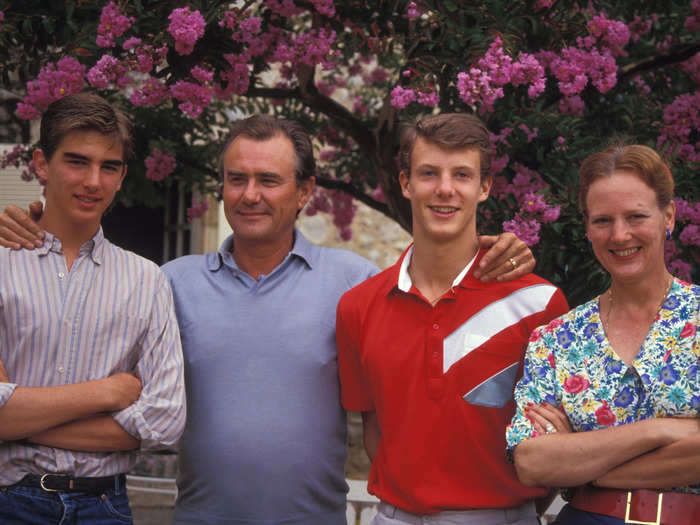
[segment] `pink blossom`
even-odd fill
[[[337,190],[328,190],[331,202],[331,212],[333,216],[333,223],[339,230],[341,238],[346,241],[350,239],[352,235],[351,225],[356,211],[356,207],[351,196],[347,193]]]
[[[508,164],[510,159],[508,155],[506,154],[494,158],[491,163],[491,171],[494,176],[502,172]]]
[[[0,21],[1,23],[4,19],[4,14],[1,10],[0,12]],[[2,26],[0,23],[0,30],[2,30]]]
[[[27,94],[22,103],[18,104],[17,114],[20,118],[35,119],[40,115],[36,107],[45,108],[52,102],[72,93],[80,92],[83,88],[86,68],[73,57],[63,57],[56,64],[50,63],[40,70],[36,80],[27,83]]]
[[[700,84],[700,52],[689,59],[681,63],[679,67],[687,74],[695,84]],[[698,29],[700,30],[700,26]]]
[[[239,94],[243,94],[248,90],[250,77],[250,73],[249,66],[246,61],[244,56],[229,54],[225,54],[224,57],[231,67],[231,69],[220,72],[220,77],[225,84],[214,84],[214,91],[217,98],[221,100],[225,100],[231,97],[234,93]]]
[[[537,0],[535,5],[535,9],[536,11],[544,9],[548,9],[552,7],[555,1],[556,0]]]
[[[213,71],[207,70],[199,66],[196,66],[191,69],[190,74],[198,81],[203,84],[205,84],[212,81],[214,75]]]
[[[142,106],[153,107],[165,101],[170,95],[168,87],[159,79],[155,77],[149,76],[142,84],[140,88],[134,90],[130,97],[130,102],[136,106]]]
[[[193,198],[191,207],[187,208],[186,213],[188,222],[192,222],[196,219],[201,217],[205,214],[209,207],[209,202],[205,199],[198,201]]]
[[[555,206],[549,206],[543,211],[542,216],[542,222],[547,223],[556,221],[560,217],[561,205]]]
[[[417,97],[417,101],[422,104],[428,107],[434,107],[438,104],[440,99],[438,93],[435,91],[427,92],[420,92],[419,90]]]
[[[123,49],[128,51],[132,49],[141,44],[142,40],[139,38],[135,37],[131,37],[124,41],[123,46],[122,44]]]
[[[335,8],[333,0],[310,0],[318,12],[323,15],[329,17],[333,17],[335,14]]]
[[[700,156],[696,148],[697,144],[692,142],[691,133],[700,127],[700,92],[696,92],[679,95],[664,110],[664,123],[656,145],[660,149],[670,149],[677,154],[679,158],[698,163]]]
[[[677,196],[674,200],[676,207],[676,221],[689,221],[700,225],[700,201],[693,204]]]
[[[519,214],[516,214],[513,220],[503,222],[503,232],[507,231],[513,233],[528,246],[535,246],[539,241],[539,231],[541,226],[539,222],[534,219],[522,219]]]
[[[323,28],[319,30],[313,28],[307,33],[301,34],[296,37],[294,41],[294,51],[295,61],[300,62],[309,66],[314,66],[320,63],[325,69],[329,69],[334,66],[328,59],[337,33],[333,30],[329,31]]]
[[[421,14],[415,2],[411,1],[407,6],[406,14],[406,18],[410,19],[414,19],[419,17],[422,15]]]
[[[146,172],[146,177],[151,180],[156,181],[161,181],[175,170],[176,164],[175,157],[166,152],[161,152],[158,148],[154,148],[150,156],[145,159],[144,163],[147,169]]]
[[[559,110],[562,114],[574,116],[582,116],[584,109],[584,101],[580,96],[576,95],[574,96],[562,98],[559,102]]]
[[[416,93],[411,89],[406,89],[401,86],[395,86],[391,92],[391,105],[398,109],[402,109],[412,102],[416,101]]]
[[[178,106],[179,109],[191,117],[196,118],[201,114],[204,108],[211,102],[212,88],[211,86],[197,84],[192,82],[180,80],[169,88],[172,97],[182,102]]]
[[[385,203],[386,201],[382,188],[378,185],[376,189],[371,194],[374,199],[379,202]]]
[[[591,34],[601,39],[603,43],[610,47],[614,55],[619,56],[621,49],[626,46],[630,38],[630,30],[627,25],[620,21],[607,19],[603,13],[598,13],[588,24],[589,30]]]
[[[690,282],[692,275],[692,266],[688,263],[680,259],[676,259],[669,264],[668,267],[669,272],[683,280]]]
[[[630,36],[631,41],[634,43],[638,42],[641,37],[649,33],[651,29],[653,21],[652,19],[643,20],[639,15],[635,15],[633,21],[629,24]]]
[[[694,224],[690,224],[685,226],[679,237],[679,239],[683,245],[688,246],[700,246],[700,226]]]
[[[187,55],[192,53],[195,44],[204,34],[206,24],[204,19],[199,10],[191,11],[188,5],[186,7],[174,9],[168,18],[171,21],[168,27],[168,31],[173,37],[175,41],[175,48],[178,53],[182,55]]]
[[[539,131],[537,127],[531,130],[526,124],[522,123],[517,127],[520,129],[525,133],[527,141],[527,143],[529,143],[537,137]]]
[[[293,0],[265,0],[265,3],[270,10],[277,13],[283,17],[288,18],[301,13],[304,9],[297,7]]]
[[[110,55],[104,54],[97,62],[87,73],[88,82],[94,87],[101,89],[105,89],[114,84],[121,88],[129,84],[130,80],[126,77],[127,69],[119,60]]]
[[[131,27],[135,20],[135,17],[127,17],[124,13],[121,7],[116,5],[114,1],[110,1],[103,9],[100,16],[100,24],[98,25],[96,42],[99,47],[111,47],[115,45],[115,38],[119,37]]]

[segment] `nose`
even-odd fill
[[[613,241],[617,242],[621,242],[627,240],[629,236],[629,228],[627,222],[623,220],[613,220],[612,228],[611,237]]]
[[[436,190],[437,195],[443,197],[449,197],[453,195],[454,191],[454,186],[452,178],[449,173],[443,173],[438,176],[438,184]]]
[[[101,166],[91,164],[88,168],[85,176],[83,181],[83,185],[85,189],[91,191],[95,191],[99,187],[100,173]]]
[[[260,201],[261,197],[260,190],[258,183],[255,177],[251,177],[247,182],[243,195],[244,202],[248,204],[254,204]]]

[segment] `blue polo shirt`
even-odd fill
[[[184,353],[188,415],[186,428],[180,442],[178,490],[175,524],[266,524],[345,525],[345,497],[346,421],[340,404],[335,337],[335,314],[338,300],[344,292],[378,271],[376,267],[364,258],[347,251],[314,246],[296,229],[293,249],[274,270],[256,280],[239,268],[232,257],[233,235],[225,240],[219,252],[182,257],[163,266],[173,290]]]

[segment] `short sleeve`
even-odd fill
[[[545,333],[550,330],[544,326],[536,329],[530,337],[530,342],[526,351],[523,375],[515,387],[514,396],[516,404],[516,411],[511,422],[506,429],[507,453],[510,458],[515,447],[525,440],[538,435],[532,424],[525,415],[524,409],[530,403],[538,404],[546,402],[558,407],[556,383],[555,358],[554,352],[548,343],[550,339]]]
[[[336,321],[336,337],[338,352],[338,365],[341,390],[341,403],[346,410],[361,411],[374,411],[374,406],[371,394],[362,365],[360,350],[360,324],[357,320],[357,315],[351,307],[347,293],[341,299],[338,305]]]

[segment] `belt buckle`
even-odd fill
[[[631,505],[632,495],[632,491],[627,491],[627,500],[625,516],[625,523],[631,524],[652,525],[660,525],[662,506],[663,493],[661,492],[658,494],[657,511],[656,521],[641,521],[633,520],[629,519]]]
[[[51,492],[58,492],[58,490],[49,488],[44,485],[45,480],[47,477],[53,475],[51,474],[46,473],[41,476],[40,481],[40,486],[44,491]]]

